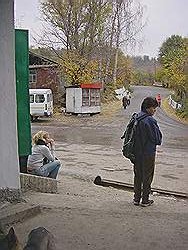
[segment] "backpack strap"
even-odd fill
[[[141,116],[137,118],[136,116],[136,118],[138,122],[149,116],[150,115],[146,113]]]
[[[128,127],[133,121],[137,120],[137,122],[141,121],[142,120],[148,116],[150,115],[148,114],[146,114],[146,113],[141,116],[138,118],[138,113],[133,113],[129,122],[127,126]],[[125,138],[126,130],[126,128],[122,136],[121,135],[121,139],[124,139]]]

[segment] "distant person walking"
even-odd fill
[[[161,95],[159,94],[157,94],[156,99],[158,103],[159,108],[161,105]]]
[[[59,169],[61,165],[60,161],[54,156],[54,149],[55,145],[54,141],[49,135],[46,131],[40,131],[34,135],[33,138],[33,142],[32,153],[28,158],[27,171],[32,174],[51,178],[56,179]]]
[[[153,117],[157,107],[158,107],[158,103],[156,99],[152,97],[148,97],[143,100],[141,107],[141,111],[138,115],[138,119],[144,115],[146,115],[146,117],[139,121],[136,130],[134,150],[135,159],[134,166],[134,205],[139,205],[142,198],[141,206],[145,207],[151,205],[154,201],[149,199],[149,196],[151,188],[151,184],[153,179],[155,163],[156,145],[161,145],[162,139],[162,134],[158,126],[157,121]]]
[[[123,96],[122,100],[122,104],[124,108],[125,109],[126,109],[128,104],[128,100],[126,96]]]

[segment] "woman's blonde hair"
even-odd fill
[[[33,144],[37,144],[38,140],[41,139],[39,140],[43,140],[50,135],[49,134],[49,133],[45,131],[40,131],[38,132],[34,135],[32,139],[33,143]]]

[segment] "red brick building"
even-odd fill
[[[52,60],[47,58],[40,55],[38,55],[30,51],[29,54],[29,88],[45,88],[43,89],[49,88],[51,89],[53,94],[54,100],[54,104],[58,104],[61,103],[61,98],[63,94],[63,88],[59,72],[58,71],[58,63]]]

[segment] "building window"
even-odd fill
[[[30,69],[29,74],[29,83],[30,85],[35,83],[36,85],[37,79],[37,70],[35,69]]]
[[[100,90],[98,89],[84,89],[83,87],[82,92],[82,106],[99,106],[100,104]]]
[[[89,106],[89,95],[90,97],[89,93],[89,89],[82,89],[82,106]]]
[[[99,106],[100,104],[100,90],[98,89],[90,89],[90,106]]]

